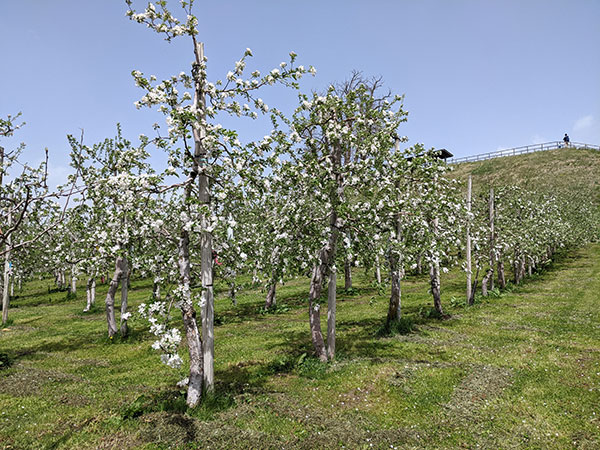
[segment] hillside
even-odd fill
[[[468,174],[473,176],[473,187],[475,191],[484,186],[494,186],[515,185],[537,190],[586,190],[591,188],[596,198],[600,204],[600,152],[594,150],[560,149],[515,156],[511,156],[476,162],[455,164],[451,177],[466,181]]]

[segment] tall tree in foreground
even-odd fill
[[[249,48],[222,81],[208,82],[204,44],[198,40],[198,20],[193,14],[193,0],[181,2],[183,19],[179,20],[167,7],[167,1],[149,2],[143,12],[135,12],[132,0],[125,0],[129,8],[127,14],[132,20],[146,25],[169,41],[182,35],[190,40],[193,62],[190,73],[182,72],[157,84],[155,77],[146,78],[139,70],[132,72],[137,84],[147,92],[137,106],[159,106],[159,110],[165,114],[169,125],[168,136],[155,140],[158,146],[167,151],[169,163],[168,174],[180,177],[181,182],[171,187],[181,192],[178,210],[184,219],[178,238],[178,264],[180,277],[177,301],[182,313],[190,359],[187,402],[191,408],[199,403],[203,389],[210,392],[214,387],[214,330],[213,257],[215,228],[224,224],[229,215],[227,211],[217,210],[214,202],[215,186],[219,186],[224,196],[241,188],[240,184],[262,172],[259,167],[263,149],[263,145],[245,146],[240,143],[236,132],[216,123],[217,116],[224,114],[254,118],[269,111],[269,107],[255,94],[259,88],[278,83],[297,88],[297,80],[307,71],[303,66],[293,67],[296,54],[292,53],[290,63],[283,62],[264,76],[255,70],[247,80],[243,78],[247,58],[253,55]],[[192,294],[193,277],[191,262],[197,251],[200,255],[202,337],[199,331]],[[191,247],[190,243],[196,233],[200,236],[200,248]]]

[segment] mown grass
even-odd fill
[[[53,291],[50,280],[29,283],[13,302],[12,324],[0,332],[0,354],[7,355],[9,367],[0,369],[0,441],[2,448],[315,448],[600,448],[600,316],[597,305],[600,298],[600,244],[564,256],[525,284],[467,307],[462,305],[464,275],[454,270],[443,278],[443,302],[452,319],[441,321],[421,316],[431,303],[425,277],[408,278],[403,285],[403,312],[415,329],[403,334],[381,335],[388,294],[379,292],[362,272],[355,272],[355,289],[349,293],[339,290],[337,360],[327,365],[310,358],[311,350],[306,311],[307,279],[297,279],[278,289],[278,311],[260,314],[264,294],[255,288],[239,294],[237,307],[222,295],[217,299],[216,358],[216,393],[194,411],[186,410],[183,392],[173,386],[187,374],[164,367],[150,346],[153,339],[142,320],[131,320],[132,331],[128,339],[107,340],[103,308],[83,313],[84,299],[66,300],[66,293]],[[150,287],[145,280],[134,281],[130,297],[131,310],[148,297]],[[98,299],[101,305],[107,286],[99,286]]]
[[[493,159],[484,161],[455,164],[451,177],[464,181],[470,173],[473,178],[473,188],[476,193],[483,187],[513,185],[517,185],[532,190],[552,191],[563,190],[575,191],[582,188],[586,193],[591,189],[595,194],[597,200],[600,201],[600,151],[568,148]]]

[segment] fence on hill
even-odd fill
[[[446,161],[450,164],[453,164],[467,162],[472,162],[485,160],[507,156],[512,156],[535,152],[559,149],[565,147],[564,142],[560,141],[554,141],[550,142],[518,147],[466,157],[454,158],[450,158]],[[588,144],[573,142],[569,144],[569,148],[586,149],[600,150],[600,145]]]

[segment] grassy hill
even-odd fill
[[[493,159],[484,161],[456,164],[451,176],[461,180],[466,180],[469,173],[473,178],[473,187],[476,191],[483,186],[492,186],[515,185],[537,190],[565,190],[580,189],[586,191],[591,189],[600,204],[600,151],[568,148]]]

